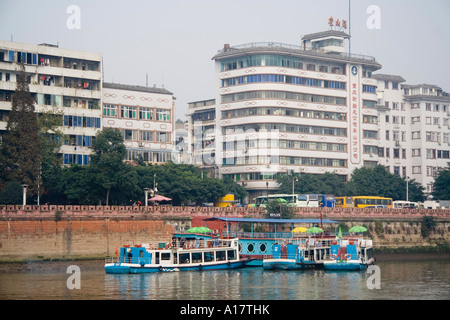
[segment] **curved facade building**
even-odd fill
[[[349,36],[343,32],[330,30],[302,37],[302,46],[273,43],[256,43],[232,47],[227,45],[213,57],[216,67],[216,161],[220,176],[231,176],[234,180],[242,183],[250,191],[249,200],[277,189],[277,175],[294,172],[321,174],[325,172],[334,172],[347,180],[353,169],[371,161],[377,162],[378,153],[365,153],[372,145],[374,150],[379,146],[377,97],[376,90],[377,80],[371,78],[372,73],[382,67],[373,57],[350,55],[343,52],[344,42]]]

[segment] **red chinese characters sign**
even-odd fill
[[[350,130],[349,134],[350,140],[350,159],[352,164],[359,164],[361,160],[361,142],[360,133],[361,129],[360,124],[360,95],[359,85],[358,66],[351,66],[350,75],[349,97],[350,105]]]

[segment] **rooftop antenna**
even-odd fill
[[[349,56],[351,53],[351,0],[349,0]]]

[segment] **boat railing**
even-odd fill
[[[205,239],[185,240],[185,241],[178,239],[174,240],[167,248],[172,249],[193,249],[216,248],[229,248],[237,245],[237,241],[233,239],[220,239],[216,238],[214,239]]]
[[[224,231],[223,236],[223,237],[236,238],[242,239],[246,238],[267,239],[283,238],[285,239],[294,237],[293,236],[291,232],[230,232]]]
[[[147,264],[151,262],[151,260],[150,262],[151,257],[117,257],[113,256],[115,257],[106,257],[105,259],[105,263],[109,264],[112,263],[122,263],[143,264]]]

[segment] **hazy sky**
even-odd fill
[[[214,98],[214,63],[211,59],[225,44],[236,45],[254,42],[277,42],[300,45],[301,37],[305,34],[328,30],[328,18],[349,19],[349,0],[239,0],[166,0],[162,1],[112,0],[38,0],[0,0],[0,39],[33,44],[46,43],[58,44],[63,48],[103,53],[104,81],[145,86],[147,73],[149,86],[165,87],[177,97],[175,109],[176,118],[185,118],[188,102]],[[450,93],[450,28],[448,24],[450,17],[450,0],[351,0],[351,52],[374,56],[383,67],[379,72],[403,76],[408,84],[428,83],[437,85]],[[79,29],[67,28],[67,19],[71,21],[71,13],[65,13],[70,5],[76,5],[80,10]],[[378,16],[380,24],[371,29],[366,24]],[[367,11],[372,4],[378,6],[380,15]]]

